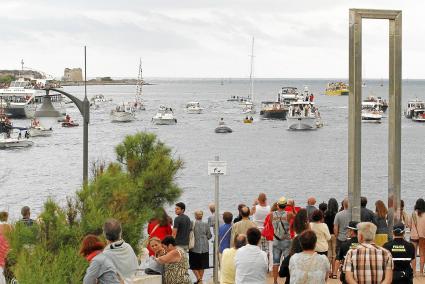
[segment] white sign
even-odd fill
[[[223,161],[208,161],[208,175],[226,175],[227,162]]]

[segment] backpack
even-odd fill
[[[283,236],[277,236],[275,232],[274,234],[274,238],[279,241],[284,240],[289,240],[291,239],[290,232],[290,225],[288,221],[288,215],[285,211],[284,214],[282,217],[278,217],[277,214],[277,212],[273,212],[273,216],[272,223],[274,220],[274,218],[278,218],[281,220],[279,220],[284,232]],[[274,231],[276,231],[275,229]]]

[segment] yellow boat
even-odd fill
[[[348,96],[349,94],[349,92],[348,85],[342,82],[337,82],[335,83],[328,83],[327,87],[325,91],[325,94],[329,96]]]
[[[250,118],[246,118],[242,121],[247,124],[251,124],[253,122],[253,118],[252,117]]]

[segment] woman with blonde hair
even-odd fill
[[[208,241],[212,236],[210,228],[207,222],[202,222],[203,215],[203,211],[197,210],[194,215],[195,215],[195,220],[193,225],[194,239],[195,240],[193,248],[189,250],[189,260],[190,268],[193,272],[197,279],[196,283],[202,283],[203,280],[204,270],[209,268],[209,243]]]
[[[376,211],[375,209],[376,218],[375,222],[377,226],[377,229],[375,239],[375,244],[379,246],[383,246],[387,241],[388,243],[389,235],[389,229],[387,221],[387,217],[388,211],[383,201],[379,200],[375,202]]]
[[[411,233],[410,240],[415,247],[416,252],[419,246],[420,264],[420,275],[424,274],[425,256],[425,203],[424,199],[420,198],[416,201],[415,205],[410,222],[411,222],[410,229],[411,227]],[[412,262],[412,267],[416,268],[416,257]]]

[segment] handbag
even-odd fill
[[[151,275],[161,275],[163,272],[163,265],[162,265],[156,261],[154,257],[149,257],[146,262],[145,265],[145,273]]]
[[[262,236],[266,238],[267,241],[272,241],[273,239],[274,233],[274,229],[271,223],[271,214],[268,214],[266,218],[264,223],[264,227],[261,234],[262,234]]]
[[[189,249],[193,249],[195,245],[195,239],[194,232],[195,222],[196,221],[192,222],[192,225],[191,230],[189,234],[189,242],[188,247]]]

